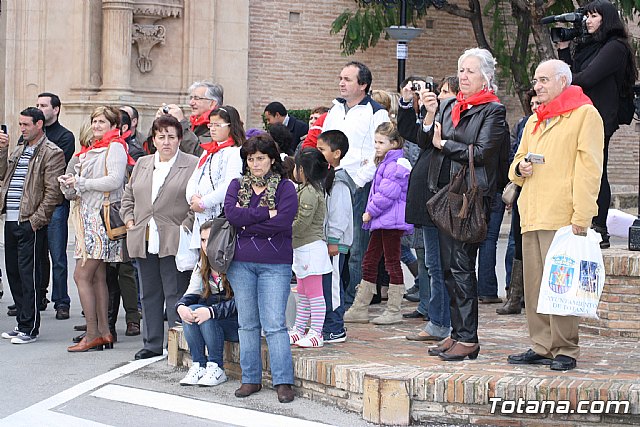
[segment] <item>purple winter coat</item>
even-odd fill
[[[363,229],[371,230],[382,229],[390,229],[403,230],[410,234],[413,230],[413,225],[407,224],[405,220],[406,197],[410,172],[410,163],[403,158],[403,149],[389,150],[383,160],[378,166],[372,184],[367,203],[366,210],[372,218],[368,223],[363,223]],[[398,160],[407,165],[399,164]]]

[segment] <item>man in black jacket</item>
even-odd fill
[[[38,289],[37,302],[40,310],[46,309],[50,267],[52,266],[53,274],[52,300],[56,311],[56,319],[60,320],[69,319],[70,298],[68,294],[67,278],[68,274],[67,255],[66,251],[67,247],[68,232],[69,200],[63,199],[62,203],[56,207],[49,225],[40,253],[42,272],[42,279]],[[48,140],[52,141],[63,151],[65,160],[65,169],[72,157],[75,150],[75,139],[73,133],[59,123],[58,119],[61,107],[61,100],[56,94],[45,92],[38,95],[36,107],[42,111],[45,117],[45,125],[44,130]],[[49,262],[49,253],[51,257],[51,266]]]
[[[308,124],[292,116],[289,116],[287,110],[283,104],[279,102],[270,102],[265,108],[264,112],[265,118],[270,125],[283,124],[290,131],[294,138],[294,147],[297,147],[301,140],[308,132],[309,128]]]

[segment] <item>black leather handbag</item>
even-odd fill
[[[479,243],[485,240],[487,232],[487,223],[483,203],[482,191],[477,184],[473,159],[473,145],[469,145],[469,160],[468,165],[464,165],[447,185],[435,194],[427,203],[427,209],[434,224],[440,229],[459,241],[467,243]],[[469,170],[469,186],[465,178]]]

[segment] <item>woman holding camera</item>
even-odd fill
[[[432,146],[424,188],[427,201],[448,184],[462,167],[469,162],[469,145],[473,145],[473,157],[478,185],[482,192],[482,199],[485,218],[489,218],[491,200],[495,195],[500,167],[507,167],[500,163],[500,150],[504,148],[506,136],[506,110],[494,93],[495,60],[486,49],[474,48],[463,52],[458,61],[458,72],[460,91],[456,97],[443,100],[439,106],[434,92],[421,91],[422,102],[426,108],[426,115],[418,127],[418,132],[426,132],[426,142]],[[430,355],[437,356],[446,361],[451,361],[477,358],[480,349],[477,335],[478,321],[478,298],[475,268],[479,244],[460,241],[450,236],[445,230],[438,228],[438,237],[444,279],[450,301],[451,335],[440,342],[438,346],[429,350]]]
[[[615,6],[607,0],[595,0],[585,6],[587,36],[583,38],[570,50],[568,41],[558,43],[558,52],[560,59],[572,66],[573,84],[583,88],[584,92],[591,100],[603,119],[605,131],[604,152],[604,164],[598,201],[598,214],[593,220],[594,229],[602,236],[601,248],[606,248],[610,246],[606,223],[611,197],[611,193],[607,175],[608,150],[610,138],[619,126],[619,107],[623,98],[633,99],[633,85],[638,77],[638,73],[628,39],[628,33]]]

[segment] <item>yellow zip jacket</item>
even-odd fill
[[[591,105],[583,105],[572,111],[542,122],[535,134],[531,134],[539,118],[534,114],[530,117],[524,129],[521,143],[509,171],[509,179],[522,187],[518,202],[522,232],[541,230],[555,230],[571,224],[588,228],[597,212],[597,198],[599,191],[603,165],[604,129],[602,119],[595,107]],[[524,159],[528,152],[544,155],[545,164],[533,164],[533,174],[525,178],[516,174],[516,166]]]

